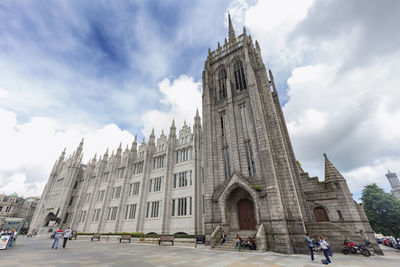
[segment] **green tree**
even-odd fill
[[[375,184],[371,184],[364,187],[362,194],[362,205],[370,222],[372,228],[376,233],[380,233],[396,237],[400,237],[400,201],[391,194],[386,192]]]

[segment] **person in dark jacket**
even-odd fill
[[[310,251],[311,259],[313,263],[314,261],[314,255],[313,248],[314,244],[313,246],[313,241],[311,237],[310,238],[310,233],[306,233],[306,235],[305,239],[307,244]]]

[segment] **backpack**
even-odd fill
[[[323,264],[328,265],[330,263],[325,259],[323,260],[322,261]]]

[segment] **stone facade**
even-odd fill
[[[51,213],[62,219],[62,225],[71,227],[79,232],[135,232],[172,234],[180,232],[191,234],[203,233],[202,210],[202,187],[200,183],[200,148],[201,126],[198,112],[192,129],[185,123],[177,137],[174,121],[168,137],[164,133],[155,141],[154,129],[147,144],[144,140],[138,147],[136,139],[129,150],[128,146],[123,152],[121,146],[110,155],[106,152],[99,160],[95,157],[86,164],[81,164],[82,158],[83,140],[73,155],[65,159],[65,150],[56,162],[44,191],[33,221],[31,225],[34,229],[38,228],[45,233],[52,224],[45,228],[46,220]]]
[[[392,190],[392,194],[397,198],[400,200],[400,182],[398,176],[397,178],[397,174],[389,171],[388,172],[385,176],[386,176],[391,186]]]
[[[15,193],[10,195],[0,195],[0,228],[2,228],[5,222],[5,218],[21,218],[25,219],[21,229],[23,231],[27,231],[31,222],[33,216],[39,201],[39,197],[30,197],[26,198],[20,197]]]
[[[209,50],[202,77],[203,85],[202,107],[203,131],[198,112],[195,117],[193,132],[186,124],[177,136],[173,122],[168,138],[164,133],[156,140],[153,132],[148,143],[143,141],[138,148],[136,140],[130,149],[122,150],[121,146],[110,157],[107,152],[97,161],[96,156],[86,164],[81,164],[83,141],[71,157],[65,159],[65,150],[55,163],[31,227],[43,227],[48,217],[54,215],[63,219],[63,224],[82,232],[152,232],[170,234],[181,232],[192,234],[205,234],[207,243],[217,247],[220,234],[224,230],[231,242],[237,233],[255,236],[260,250],[269,250],[286,253],[308,252],[304,240],[307,231],[315,238],[322,233],[335,250],[340,250],[346,237],[358,242],[366,238],[370,239],[376,251],[380,252],[365,213],[358,203],[354,201],[344,178],[325,155],[325,180],[320,182],[317,177],[310,177],[296,162],[271,70],[267,74],[258,42],[253,43],[251,36],[243,28],[243,33],[237,37],[229,17],[229,38],[214,51]]]
[[[304,237],[306,232],[310,232],[316,239],[319,234],[325,235],[335,250],[340,250],[346,237],[358,241],[367,238],[374,242],[373,232],[363,210],[353,199],[345,180],[325,155],[325,180],[321,183],[317,177],[310,178],[297,163],[291,144],[271,70],[267,72],[261,56],[261,52],[258,42],[253,43],[251,36],[243,28],[243,34],[236,36],[229,16],[229,40],[225,39],[224,45],[218,44],[216,51],[210,51],[203,70],[203,152],[205,212],[204,218],[206,239],[210,240],[216,229],[223,229],[230,237],[232,232],[255,236],[260,227],[265,227],[266,237],[256,241],[262,248],[285,253],[305,252]]]

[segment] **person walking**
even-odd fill
[[[324,264],[328,264],[332,262],[331,261],[329,257],[329,253],[328,248],[329,244],[324,240],[322,236],[319,236],[319,238],[321,246],[324,256],[325,256],[326,260],[322,260],[322,261]]]
[[[243,241],[239,234],[237,234],[237,236],[235,240],[236,242],[235,248],[237,248],[239,252],[243,244]]]
[[[311,261],[314,262],[314,253],[313,248],[314,246],[312,238],[310,237],[310,233],[306,233],[306,235],[305,239],[308,245],[310,252],[311,257]]]
[[[72,235],[72,231],[69,226],[68,228],[64,233],[63,248],[65,248],[68,240]]]
[[[226,234],[223,230],[222,232],[221,237],[221,244],[223,244],[227,242],[227,239]]]
[[[54,248],[57,249],[58,247],[59,239],[63,236],[63,232],[61,228],[59,228],[59,230],[55,233],[54,237],[54,241],[52,247],[53,250]]]
[[[14,229],[12,229],[10,233],[9,241],[8,246],[10,248],[12,248],[14,245],[16,239],[17,233],[16,235],[16,230]]]

